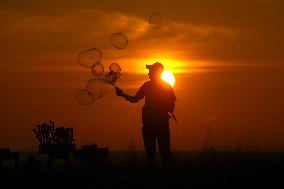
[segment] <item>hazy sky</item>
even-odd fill
[[[131,95],[148,79],[145,64],[160,61],[175,74],[176,80],[175,90],[177,98],[176,114],[181,124],[176,126],[171,120],[172,146],[174,150],[196,150],[212,145],[217,149],[260,149],[267,150],[284,149],[284,37],[284,0],[197,0],[155,1],[151,0],[137,1],[124,0],[120,1],[74,1],[12,1],[0,2],[0,45],[1,59],[0,66],[1,106],[0,147],[10,147],[16,149],[36,149],[37,142],[31,130],[38,124],[53,120],[57,126],[74,127],[76,144],[80,145],[95,142],[100,146],[106,146],[112,149],[127,149],[130,144],[135,144],[138,149],[142,149],[141,124],[141,108],[144,103],[130,104],[115,96],[113,92],[90,106],[82,106],[76,102],[74,96],[77,90],[84,88],[91,75],[89,70],[80,66],[76,60],[78,53],[88,48],[99,48],[103,53],[103,63],[106,67],[113,62],[118,62],[122,68],[122,76],[118,85]],[[121,32],[128,36],[129,44],[124,50],[116,50],[109,42],[109,36],[115,32]],[[164,22],[160,28],[154,29],[149,25],[148,18],[153,11],[163,14]]]

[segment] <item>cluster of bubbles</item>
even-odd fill
[[[78,103],[82,105],[91,105],[95,101],[101,98],[107,94],[113,88],[110,86],[115,86],[115,84],[121,75],[121,68],[118,63],[113,63],[109,66],[109,70],[110,71],[106,72],[102,60],[103,54],[101,50],[97,48],[92,48],[83,51],[78,54],[77,60],[80,65],[86,68],[91,69],[91,73],[93,78],[89,80],[84,88],[76,92],[75,98]],[[126,35],[122,33],[113,33],[109,38],[110,44],[117,49],[123,49],[127,47],[128,43],[128,39]],[[149,23],[152,28],[159,28],[163,23],[163,17],[160,13],[156,12],[152,12],[149,17]]]
[[[115,86],[115,84],[121,75],[121,68],[118,63],[113,63],[109,66],[109,70],[110,71],[106,72],[102,60],[103,54],[101,50],[97,48],[92,48],[83,51],[78,54],[77,60],[80,65],[84,67],[89,69],[93,77],[87,82],[86,87],[76,92],[75,98],[78,103],[82,105],[91,105],[95,101],[101,98],[107,94],[113,88],[110,86]],[[128,43],[128,39],[124,34],[120,33],[115,33],[110,36],[110,42],[114,47],[118,49],[122,49],[126,47]]]

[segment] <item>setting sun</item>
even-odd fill
[[[164,70],[161,76],[161,77],[164,81],[168,83],[173,87],[175,83],[175,78],[171,71],[169,70]]]

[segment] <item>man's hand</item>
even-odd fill
[[[118,96],[123,96],[124,94],[123,90],[117,87],[115,87],[117,97]]]

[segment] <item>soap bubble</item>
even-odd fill
[[[121,71],[121,66],[120,68],[119,64],[115,63],[112,63],[109,67],[110,71],[116,73],[120,73]]]
[[[91,105],[93,102],[93,98],[92,96],[87,89],[82,89],[78,91],[77,91],[75,95],[75,98],[78,103],[82,105]]]
[[[100,77],[104,76],[105,72],[104,74],[104,66],[100,63],[95,63],[93,67],[91,68],[91,72],[94,77]]]
[[[100,98],[104,96],[108,93],[110,89],[109,88],[109,84],[105,81],[103,80],[105,79],[96,78],[94,79],[92,79],[87,82],[87,87],[86,87],[89,92],[92,96],[94,100],[98,100]]]
[[[119,73],[110,72],[106,74],[105,77],[106,82],[112,85],[116,85],[115,84],[120,77],[122,75]]]
[[[100,63],[102,58],[102,53],[99,49],[95,48],[90,48],[92,49],[85,50],[79,53],[78,57],[77,58],[78,63],[84,67],[88,68],[92,68],[96,63]]]
[[[127,46],[128,42],[127,36],[121,33],[114,33],[110,36],[110,40],[109,38],[111,44],[118,49],[123,49]]]
[[[161,26],[163,23],[163,17],[160,13],[156,12],[155,12],[151,13],[151,14],[149,18],[149,23],[153,28],[157,28]]]

